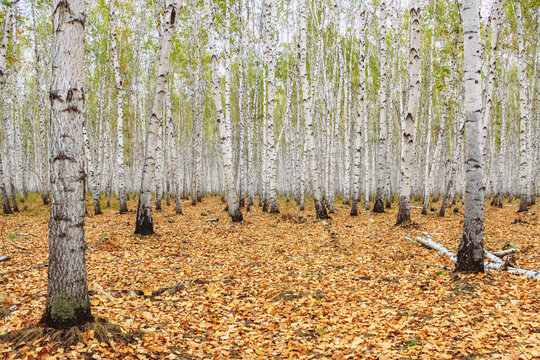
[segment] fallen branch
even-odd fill
[[[105,293],[110,300],[114,295],[123,294],[131,295],[133,294],[137,295],[151,298],[162,295],[163,293],[167,292],[171,295],[184,289],[185,285],[182,283],[178,283],[171,287],[161,288],[157,290],[152,291],[150,295],[146,295],[143,290],[118,290],[105,292],[102,288],[98,285],[94,287],[96,291],[101,294]]]
[[[510,273],[524,275],[536,279],[540,278],[540,272],[538,271],[521,269],[507,266],[505,262],[490,252],[485,250],[484,253],[487,258],[493,262],[484,262],[485,269],[490,270],[496,270],[505,271]],[[427,238],[418,237],[417,236],[415,240],[424,245],[430,248],[435,250],[440,253],[449,257],[452,262],[457,263],[457,257],[455,253],[449,250],[442,245],[434,242],[431,235],[424,232]],[[411,240],[410,238],[407,239]]]
[[[511,248],[511,249],[499,251],[497,252],[492,252],[492,254],[498,257],[502,257],[507,255],[510,254],[515,253],[517,250],[515,248]]]

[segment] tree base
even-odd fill
[[[126,214],[128,211],[127,204],[125,203],[121,203],[120,206],[119,213],[122,214]]]
[[[317,219],[330,219],[330,217],[327,212],[326,208],[323,201],[321,200],[314,199],[316,212]]]
[[[241,209],[237,209],[231,214],[230,215],[233,222],[242,222],[243,220],[243,216],[241,211],[239,210]]]
[[[358,216],[358,208],[357,201],[353,199],[351,207],[350,216]]]
[[[270,207],[270,209],[269,213],[272,214],[279,214],[280,212],[277,206],[277,204],[275,207],[273,206]]]
[[[112,340],[116,343],[135,344],[145,335],[141,332],[133,332],[129,333],[124,330],[118,325],[110,323],[105,320],[100,318],[80,325],[62,329],[58,329],[47,327],[43,322],[29,325],[15,332],[5,334],[0,336],[0,343],[12,343],[14,347],[25,344],[27,346],[41,339],[40,343],[52,343],[58,348],[67,348],[86,342],[82,334],[92,330],[96,341],[105,343],[110,345]]]
[[[408,203],[406,197],[405,199],[401,198],[400,200],[398,213],[397,218],[396,225],[399,225],[404,223],[408,223],[411,221],[410,214],[410,204]]]
[[[378,197],[377,197],[374,204],[373,211],[375,213],[385,213],[384,206],[384,202],[382,198]]]
[[[137,214],[136,226],[134,234],[146,235],[150,235],[154,234],[152,217],[151,213],[149,209],[143,210],[139,207]]]
[[[74,314],[68,319],[61,319],[53,318],[50,313],[48,308],[40,321],[40,322],[50,328],[57,329],[67,329],[73,327],[79,326],[94,321],[94,317],[91,315],[90,306],[86,307],[81,307],[74,309]]]

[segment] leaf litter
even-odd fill
[[[109,343],[98,339],[92,329],[81,332],[82,339],[61,347],[45,335],[33,342],[15,345],[11,342],[0,343],[0,358],[52,359],[56,358],[153,359],[276,359],[283,358],[466,359],[534,359],[540,357],[540,286],[537,280],[498,271],[475,275],[456,275],[450,269],[454,267],[446,257],[407,239],[429,232],[438,243],[456,252],[462,229],[463,208],[442,218],[436,214],[420,215],[420,209],[411,209],[415,226],[395,227],[396,205],[384,214],[364,213],[350,218],[348,206],[337,205],[331,220],[323,222],[315,219],[311,203],[302,212],[290,202],[280,201],[281,215],[263,214],[256,205],[245,216],[245,224],[232,224],[218,198],[206,198],[194,207],[184,203],[184,215],[175,215],[173,206],[164,206],[163,212],[153,212],[157,235],[146,237],[133,235],[134,213],[119,215],[115,209],[105,209],[103,215],[87,217],[86,233],[88,244],[94,251],[87,251],[88,282],[93,315],[121,326],[124,333],[142,334],[131,342],[113,338]],[[0,254],[11,259],[2,263],[0,274],[0,335],[6,338],[38,323],[45,308],[47,268],[39,266],[47,263],[47,212],[36,203],[29,211],[0,218],[3,243]],[[485,248],[491,251],[504,250],[510,244],[517,249],[512,258],[521,268],[540,269],[538,205],[532,207],[530,213],[516,214],[512,207],[496,208],[486,205]],[[210,214],[219,221],[209,223],[201,213]]]

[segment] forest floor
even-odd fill
[[[463,205],[458,206],[459,212],[448,211],[444,219],[433,213],[422,217],[418,208],[412,209],[413,227],[395,227],[397,203],[384,214],[362,213],[357,217],[349,217],[349,207],[337,203],[336,213],[326,222],[315,219],[311,202],[302,213],[293,202],[279,201],[281,215],[264,214],[256,205],[249,214],[244,211],[245,223],[233,225],[218,198],[205,198],[202,203],[192,207],[188,201],[183,202],[184,215],[175,215],[173,204],[154,214],[156,236],[134,236],[135,212],[119,216],[117,208],[105,209],[103,215],[87,217],[86,234],[91,250],[87,251],[88,280],[93,314],[120,325],[127,331],[142,331],[145,337],[131,344],[98,342],[91,331],[84,334],[85,343],[59,348],[43,339],[22,345],[0,344],[0,358],[52,359],[56,358],[153,359],[245,358],[250,359],[304,358],[441,359],[540,359],[540,281],[499,271],[475,275],[456,275],[444,267],[453,267],[447,257],[407,239],[429,232],[434,240],[457,252],[463,224]],[[45,307],[47,270],[47,234],[48,210],[35,198],[19,206],[27,208],[19,214],[0,217],[0,255],[11,258],[0,263],[0,334],[12,333],[39,321]],[[517,248],[516,261],[518,268],[540,270],[540,205],[532,206],[530,213],[516,214],[516,204],[499,209],[486,204],[485,248],[495,251],[511,244]],[[141,290],[140,295],[133,293],[107,293],[116,290]],[[129,209],[136,209],[136,201],[129,201]],[[173,287],[160,295],[155,290]],[[219,218],[218,222],[205,222],[210,218]]]

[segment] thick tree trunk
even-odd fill
[[[420,97],[420,73],[421,69],[420,56],[421,37],[420,32],[420,6],[416,0],[411,0],[409,12],[410,30],[409,74],[409,88],[408,111],[404,123],[402,145],[401,178],[400,188],[399,207],[397,218],[397,224],[399,224],[410,221],[411,176],[413,163],[415,123],[419,117]]]
[[[50,162],[51,208],[49,224],[49,246],[48,291],[46,309],[43,321],[46,325],[55,328],[64,328],[82,324],[93,320],[91,313],[87,285],[85,258],[86,249],[83,151],[84,95],[84,62],[85,42],[84,35],[85,13],[85,2],[81,0],[54,0],[53,4],[52,53],[52,81],[50,94],[51,110],[51,155]]]
[[[151,204],[152,198],[152,183],[155,173],[157,135],[163,116],[163,107],[168,86],[169,65],[169,61],[173,38],[176,27],[180,0],[166,0],[163,18],[163,30],[160,40],[160,54],[155,87],[155,92],[151,115],[146,137],[145,159],[143,167],[136,223],[135,234],[149,235],[154,233],[153,225]]]
[[[462,13],[464,40],[464,76],[465,102],[464,106],[466,135],[466,175],[465,208],[463,234],[457,255],[456,272],[484,272],[484,263],[483,258],[484,254],[483,243],[484,219],[484,198],[483,161],[482,150],[479,142],[481,114],[481,77],[479,5],[479,0],[464,0]]]

